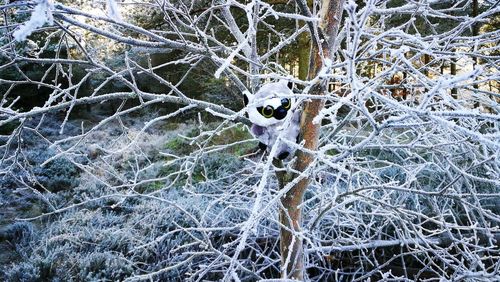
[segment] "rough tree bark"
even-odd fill
[[[280,221],[282,225],[280,231],[280,242],[282,278],[304,280],[305,270],[303,244],[301,235],[302,217],[302,212],[300,205],[310,182],[309,178],[301,178],[281,199]],[[344,0],[322,0],[321,17],[318,27],[309,26],[312,40],[312,48],[308,76],[310,80],[316,77],[327,61],[331,59],[334,52],[333,47],[340,23],[343,9]],[[313,150],[317,149],[321,124],[313,124],[313,119],[318,115],[324,104],[323,99],[315,99],[304,104],[301,120],[300,140],[304,140],[304,149]],[[294,169],[299,172],[305,171],[314,160],[314,156],[307,151],[298,151]],[[324,95],[327,89],[328,80],[321,80],[312,86],[309,94],[316,95]],[[281,172],[277,174],[282,189],[299,175]],[[296,0],[297,4],[304,15],[309,16],[310,12],[305,0]]]
[[[309,34],[304,32],[304,33],[300,34],[298,40],[299,52],[298,56],[299,66],[299,71],[298,78],[301,80],[306,80],[308,76],[309,64],[311,47],[310,49],[311,41],[310,36]],[[307,0],[307,4],[309,8],[311,8],[313,4],[313,0]]]
[[[306,80],[308,75],[309,60],[310,54],[310,41],[309,37],[307,33],[302,33],[299,37],[298,42],[299,48],[298,52],[299,52],[298,56],[299,68],[298,78],[302,80]]]
[[[450,73],[452,76],[456,76],[457,71],[456,64],[456,59],[454,58],[452,58],[450,64]],[[458,95],[457,88],[452,88],[451,91],[451,95],[454,99],[458,99]]]

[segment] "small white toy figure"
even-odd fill
[[[295,100],[290,96],[294,94],[289,87],[287,81],[282,80],[278,82],[264,84],[255,95],[245,92],[244,96],[248,117],[252,123],[251,132],[259,141],[259,146],[261,150],[271,150],[279,136],[286,140],[296,143],[299,131],[300,115],[298,110],[291,110]],[[293,155],[296,149],[282,141],[278,145],[278,149],[276,155],[278,159],[282,160]],[[285,123],[290,115],[292,115],[291,120]]]

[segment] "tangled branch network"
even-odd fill
[[[331,60],[323,59],[323,68],[315,78],[299,76],[300,63],[310,60],[298,51],[304,38],[308,46],[321,43],[321,11],[325,1],[286,1],[234,0],[60,1],[0,1],[0,176],[2,204],[36,206],[37,210],[13,215],[22,238],[16,245],[20,260],[2,268],[5,279],[52,277],[67,281],[91,279],[170,281],[174,279],[256,281],[280,277],[279,231],[282,226],[278,217],[282,194],[275,173],[293,170],[294,158],[277,168],[269,157],[254,152],[258,141],[250,135],[243,102],[243,91],[256,92],[261,84],[282,79],[293,82],[297,111],[307,101],[320,98],[326,104],[314,121],[321,125],[320,138],[313,162],[304,172],[296,172],[296,181],[308,177],[311,181],[302,206],[304,216],[301,230],[297,235],[304,241],[308,279],[312,281],[378,279],[494,281],[500,279],[500,242],[499,93],[498,4],[494,1],[346,1]],[[309,92],[317,83],[328,83],[328,91],[319,97]],[[280,139],[295,150],[304,151],[303,143]]]

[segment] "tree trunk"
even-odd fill
[[[454,58],[452,58],[450,64],[450,72],[451,76],[455,77],[457,73],[456,64],[456,59]],[[457,87],[456,89],[455,87],[451,89],[451,96],[455,99],[459,98],[458,97]]]
[[[298,38],[298,45],[299,49],[298,51],[299,71],[298,78],[301,80],[306,80],[308,76],[310,57],[311,48],[310,45],[311,43],[309,34],[304,32],[305,33],[300,34]],[[307,0],[307,4],[309,8],[312,8],[313,2],[312,0]],[[302,26],[305,24],[303,23],[300,25]]]
[[[478,0],[473,0],[472,3],[472,16],[475,18],[477,18],[478,14]],[[475,37],[479,35],[479,26],[477,22],[474,22],[472,26],[472,33],[473,37]],[[476,67],[478,64],[478,58],[477,56],[473,56],[473,68],[477,68]],[[474,104],[474,108],[478,108],[479,106],[479,102],[475,101]],[[474,89],[479,89],[479,85],[476,83],[474,83],[473,86]]]
[[[305,276],[304,254],[302,237],[300,235],[302,223],[302,211],[299,207],[303,200],[304,194],[310,182],[308,178],[303,178],[286,193],[281,200],[282,208],[280,211],[280,222],[282,226],[280,230],[280,242],[282,278],[294,279],[303,281]],[[325,59],[331,59],[334,52],[333,47],[340,23],[343,9],[344,0],[323,0],[322,7],[321,23],[318,25],[323,28],[317,31],[319,38],[324,40],[317,41],[313,40],[308,75],[309,79],[315,78],[323,67]],[[302,114],[300,127],[301,127],[299,140],[305,140],[304,147],[310,150],[316,150],[319,139],[319,134],[320,124],[313,123],[313,119],[317,116],[324,105],[324,100],[318,99],[314,99],[305,103]],[[314,156],[304,151],[298,151],[296,157],[295,170],[302,172],[306,170],[314,159]],[[324,95],[329,81],[324,80],[311,87],[310,95]],[[299,176],[280,173],[276,175],[280,181],[280,185],[283,189],[292,179]],[[306,1],[297,0],[297,4],[302,4],[301,13],[308,16],[308,11],[303,10],[304,2]]]
[[[298,44],[299,48],[298,52],[299,70],[298,78],[301,80],[306,80],[308,75],[309,64],[310,58],[310,41],[309,37],[307,33],[301,33],[298,39]]]
[[[430,63],[430,55],[426,54],[424,54],[424,68],[423,72],[427,78],[429,75],[429,68],[428,64]]]

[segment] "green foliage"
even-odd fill
[[[188,141],[184,138],[178,136],[173,138],[166,143],[165,142],[164,148],[171,152],[175,152],[177,154],[182,155],[186,155],[192,152],[194,148],[194,146],[190,145]]]
[[[176,129],[174,125],[169,125],[169,129],[186,131],[184,136],[175,135],[167,140],[163,145],[163,152],[181,157],[181,160],[193,158],[194,165],[186,168],[186,164],[170,156],[156,158],[159,163],[157,173],[150,178],[169,176],[167,180],[153,181],[136,188],[136,191],[143,193],[161,190],[176,178],[177,183],[176,186],[182,186],[188,178],[193,183],[202,183],[208,180],[211,181],[219,178],[223,178],[228,171],[234,171],[242,166],[244,161],[238,157],[248,154],[248,152],[255,148],[255,144],[246,126],[242,125],[231,126],[211,136],[198,136],[199,132],[199,128],[180,126]],[[201,148],[210,149],[225,148],[206,155],[204,154],[199,157],[193,157]],[[214,128],[218,125],[214,123],[205,126],[203,130],[209,130]]]
[[[231,127],[228,129],[226,129],[219,134],[218,134],[211,139],[210,145],[224,145],[251,139],[253,138],[247,128],[243,125],[239,124],[239,125]],[[231,146],[224,151],[230,154],[237,156],[241,156],[247,154],[249,150],[255,148],[255,144],[252,142],[245,142],[247,143],[239,144],[236,146]]]
[[[252,139],[252,135],[250,134],[245,126],[240,124],[223,130],[209,139],[207,146],[220,146],[247,140]],[[168,150],[168,152],[183,156],[190,154],[199,147],[184,137],[176,136],[165,143],[164,148]],[[255,147],[255,144],[250,143],[240,144],[236,146],[230,146],[223,151],[237,156],[241,156],[247,153],[247,151]],[[186,135],[186,137],[196,137],[198,130],[195,129],[190,131]]]
[[[184,156],[189,154],[195,150],[195,145],[190,142],[187,138],[193,137],[197,135],[198,130],[196,129],[190,129],[182,135],[186,136],[184,137],[178,135],[172,138],[165,143],[164,148],[165,149],[166,149],[168,153],[172,153],[177,155]]]

